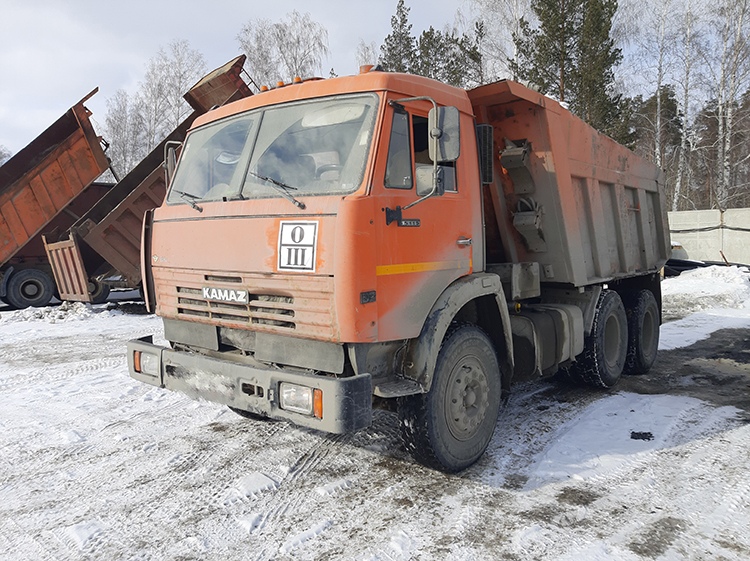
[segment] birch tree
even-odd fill
[[[694,69],[696,51],[695,42],[695,32],[696,16],[693,11],[693,0],[686,0],[682,22],[677,34],[677,49],[676,53],[677,63],[682,70],[678,73],[677,81],[680,85],[682,114],[680,125],[680,146],[671,207],[672,211],[680,210],[683,197],[684,183],[689,187],[689,164],[691,148],[691,126],[692,114],[691,107],[693,95]]]
[[[323,60],[329,55],[328,33],[325,27],[312,19],[309,13],[302,14],[296,10],[289,13],[279,23],[264,19],[254,19],[244,25],[237,37],[242,51],[247,55],[246,68],[256,85],[272,85],[279,81],[290,82],[296,77],[304,78],[322,74]]]
[[[165,48],[160,48],[156,55],[149,60],[143,80],[139,83],[138,90],[132,95],[121,89],[107,100],[107,113],[105,119],[105,137],[110,144],[109,156],[117,173],[123,177],[188,116],[192,110],[182,96],[207,72],[204,57],[199,51],[192,49],[187,41],[174,41]]]
[[[360,39],[355,56],[357,67],[368,65],[377,65],[378,61],[378,54],[379,50],[377,44],[374,42],[366,43],[361,39]]]
[[[496,76],[509,77],[513,79],[518,79],[517,73],[513,71],[511,64],[519,65],[519,55],[517,43],[513,40],[513,36],[520,36],[521,32],[520,23],[522,19],[529,21],[533,16],[531,9],[530,0],[472,0],[473,5],[477,8],[479,15],[478,20],[484,23],[485,38],[482,44],[481,54],[487,68],[486,72]]]
[[[139,162],[145,154],[142,141],[140,117],[137,111],[132,105],[132,100],[126,91],[121,89],[106,101],[107,109],[105,120],[105,135],[110,144],[107,154],[115,171],[119,176],[123,176]]]
[[[4,164],[12,155],[9,149],[3,145],[0,145],[0,165]]]
[[[732,192],[733,145],[735,141],[735,113],[740,102],[740,98],[750,84],[750,49],[748,45],[750,26],[750,0],[721,0],[713,11],[711,21],[713,40],[708,46],[705,56],[706,60],[705,68],[709,78],[709,96],[715,100],[715,118],[717,122],[715,205],[721,209],[727,208]]]
[[[662,106],[664,101],[662,97],[668,74],[673,65],[674,48],[676,40],[676,31],[675,26],[680,21],[674,17],[675,0],[662,0],[656,3],[647,3],[641,6],[640,28],[636,38],[638,60],[635,66],[650,90],[649,94],[653,93],[656,106],[653,116],[654,120],[643,119],[644,123],[648,122],[653,128],[652,160],[661,168],[664,155],[663,143],[664,127]]]

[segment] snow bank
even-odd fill
[[[712,266],[687,271],[678,276],[667,279],[662,283],[662,291],[665,312],[673,316],[684,317],[695,312],[719,308],[740,309],[747,310],[750,314],[750,276],[747,269],[734,266],[728,267]]]
[[[691,345],[698,341],[709,337],[714,331],[725,328],[750,328],[750,275],[746,268],[713,266],[685,272],[679,276],[664,280],[662,287],[664,319],[682,318],[662,325],[659,350],[668,350]]]
[[[103,306],[99,306],[98,309],[89,304],[78,302],[69,302],[65,301],[58,306],[49,306],[38,308],[32,307],[20,310],[12,311],[0,314],[0,323],[4,324],[21,322],[42,321],[50,323],[57,323],[71,321],[78,321],[88,319],[97,313],[106,312]]]

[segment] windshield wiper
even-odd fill
[[[203,212],[203,208],[196,204],[195,199],[202,199],[199,196],[189,193],[184,192],[179,190],[173,189],[172,191],[178,194],[182,200],[188,203],[191,207],[199,212]]]
[[[302,202],[296,199],[288,190],[297,190],[296,188],[285,184],[270,177],[264,176],[248,170],[249,174],[261,180],[266,182],[270,185],[286,199],[293,203],[297,207],[304,210],[307,206]]]

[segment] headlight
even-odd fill
[[[141,351],[134,351],[134,368],[137,372],[157,377],[159,374],[159,358],[157,355]]]
[[[280,407],[285,410],[322,418],[322,391],[304,386],[288,383],[280,383]]]

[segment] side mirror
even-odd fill
[[[177,149],[181,146],[182,142],[170,141],[165,144],[165,155],[164,166],[166,177],[166,185],[170,185],[169,184],[176,168],[177,156]]]
[[[429,138],[429,153],[430,157],[433,162],[452,162],[457,160],[460,154],[460,134],[459,113],[457,107],[438,107],[430,110],[428,118]]]

